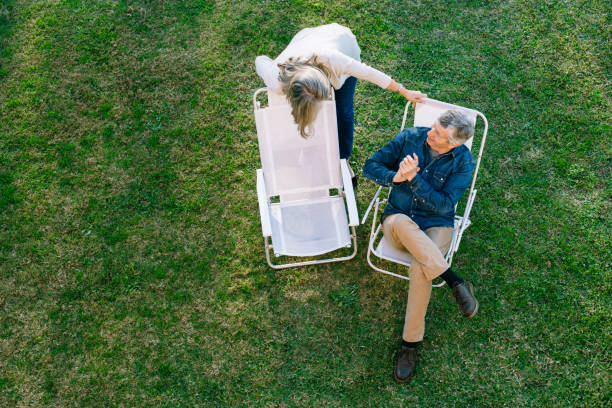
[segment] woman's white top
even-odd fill
[[[255,61],[257,73],[264,81],[268,89],[278,93],[282,92],[278,78],[280,70],[276,64],[285,62],[291,57],[309,58],[314,55],[318,56],[321,62],[325,64],[331,71],[330,82],[335,89],[341,88],[347,78],[351,76],[371,82],[383,88],[387,88],[392,79],[386,74],[360,62],[360,50],[356,38],[349,28],[340,25],[336,23],[304,29],[297,33],[283,52],[274,60],[266,56],[258,56]]]

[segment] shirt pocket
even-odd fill
[[[420,198],[415,198],[414,203],[415,201],[414,209],[417,211],[423,211],[427,213],[435,210],[435,207],[425,200]]]
[[[440,191],[442,190],[445,184],[448,177],[449,176],[445,173],[441,172],[435,172],[433,173],[432,182],[432,186],[435,190]]]

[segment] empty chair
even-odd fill
[[[291,114],[291,108],[284,98],[268,91],[268,106],[262,108],[256,97],[267,89],[263,88],[255,92],[253,99],[258,141],[262,168],[257,170],[257,193],[267,262],[273,269],[352,259],[355,255],[357,247],[355,229],[359,222],[354,193],[346,160],[340,160],[338,142],[335,106],[334,100],[321,102],[321,108],[312,127],[311,137],[305,139],[301,137]],[[271,252],[276,256],[309,257],[320,256],[326,253],[353,246],[352,254],[337,257],[276,264],[272,263]]]

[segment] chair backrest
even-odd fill
[[[268,91],[267,93],[268,101],[268,105],[271,106],[284,105],[288,105],[286,98],[283,94],[281,94],[274,92]]]
[[[464,111],[475,126],[477,116],[477,112],[473,110],[455,105],[427,98],[426,103],[417,103],[415,109],[414,126],[421,126],[430,127],[441,114],[450,109],[458,109]],[[471,151],[473,139],[473,137],[464,143]],[[405,112],[402,127],[403,131],[406,118],[406,114]]]
[[[340,189],[342,185],[340,169],[339,151],[336,118],[335,101],[321,101],[321,108],[312,127],[312,135],[306,139],[302,138],[291,114],[291,106],[282,98],[269,98],[270,106],[260,108],[255,98],[262,88],[254,94],[256,124],[260,155],[268,196],[280,196],[280,201],[290,201],[329,194],[329,189]]]

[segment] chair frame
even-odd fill
[[[466,110],[472,112],[483,121],[484,127],[479,150],[465,209],[463,216],[455,215],[453,231],[451,243],[445,257],[448,264],[452,264],[453,257],[458,248],[464,232],[472,223],[469,218],[470,213],[476,196],[477,190],[474,188],[478,173],[488,131],[488,121],[484,114],[476,110],[470,109],[425,97],[424,104],[431,103],[450,109],[457,109]],[[386,257],[382,254],[378,254],[374,246],[381,231],[382,223],[376,224],[378,212],[382,205],[386,204],[392,188],[390,188],[386,199],[381,199],[379,196],[384,187],[380,185],[374,197],[371,201],[361,222],[363,225],[373,207],[374,209],[367,254],[367,261],[371,268],[379,272],[403,279],[410,280],[409,276],[400,275],[384,269],[374,264],[372,256],[409,267],[410,263],[394,258]],[[405,107],[400,131],[404,130],[408,112],[411,102],[407,102]],[[431,285],[437,287],[443,286],[446,282]],[[457,205],[454,206],[456,211]]]
[[[272,231],[271,223],[268,210],[273,203],[271,201],[266,189],[264,174],[261,168],[257,170],[257,190],[261,223],[262,223],[262,232],[264,239],[264,244],[267,264],[274,269],[280,269],[333,262],[337,262],[349,260],[355,257],[357,252],[357,239],[355,227],[359,225],[359,220],[357,212],[355,195],[353,189],[350,173],[346,159],[340,159],[340,167],[342,182],[342,190],[339,189],[338,194],[334,196],[329,196],[330,198],[341,197],[344,199],[348,213],[348,223],[352,245],[354,249],[350,255],[331,258],[317,259],[305,261],[279,264],[272,263],[271,253],[275,250],[271,241]],[[260,102],[256,98],[261,93],[269,90],[266,88],[260,88],[254,93],[253,98],[254,112],[261,108]],[[275,257],[285,256],[274,252]],[[268,92],[268,104],[270,104],[270,98]],[[341,250],[340,248],[330,251],[331,252]],[[332,101],[334,99],[332,91]],[[350,244],[345,247],[350,248]]]

